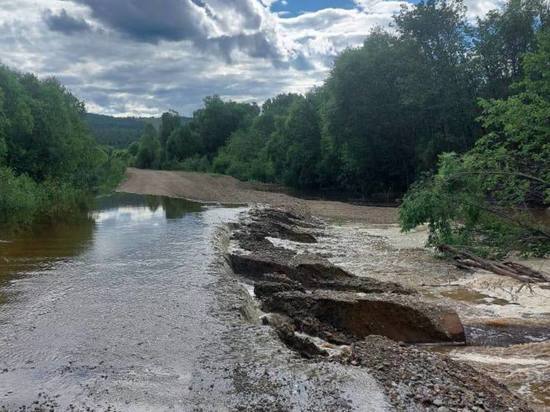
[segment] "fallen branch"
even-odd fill
[[[462,269],[482,269],[499,275],[512,277],[522,282],[528,283],[543,282],[550,282],[550,275],[543,272],[534,270],[528,267],[515,262],[499,262],[482,258],[467,252],[448,245],[441,245],[437,248],[442,252],[453,256],[456,266]]]

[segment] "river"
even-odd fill
[[[44,227],[14,237],[0,236],[0,410],[15,410],[22,407],[61,410],[118,410],[139,411],[162,410],[387,410],[387,405],[381,390],[367,372],[330,363],[316,363],[302,360],[282,345],[271,330],[253,317],[253,303],[238,280],[227,269],[222,253],[227,242],[225,224],[236,219],[245,208],[218,207],[159,197],[119,194],[99,199],[96,208],[87,219],[75,223]]]

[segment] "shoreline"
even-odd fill
[[[115,191],[138,194],[173,197],[208,204],[247,205],[263,204],[294,210],[302,214],[307,213],[324,218],[354,220],[377,224],[397,224],[397,209],[393,207],[355,205],[339,201],[301,199],[284,193],[268,191],[273,186],[256,183],[243,182],[229,176],[208,174],[195,172],[144,170],[133,168],[127,168],[126,178]]]

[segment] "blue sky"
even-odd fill
[[[294,16],[308,12],[329,8],[351,9],[356,7],[356,4],[351,0],[285,0],[279,1],[271,5],[271,10],[278,12],[286,12],[288,16]]]
[[[55,76],[86,104],[89,111],[120,116],[131,115],[152,116],[172,108],[187,116],[200,107],[205,96],[217,94],[226,99],[262,103],[265,99],[284,92],[304,93],[324,81],[337,55],[347,47],[359,47],[374,27],[388,27],[394,15],[408,2],[401,0],[161,0],[0,0],[0,63],[43,77]],[[470,17],[481,16],[503,0],[464,0],[470,11]]]

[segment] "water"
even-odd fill
[[[222,256],[226,241],[225,223],[236,219],[243,208],[208,207],[180,200],[132,195],[118,195],[101,199],[89,219],[73,224],[44,228],[0,242],[0,409],[13,410],[23,406],[52,406],[57,410],[229,410],[385,410],[387,406],[380,388],[365,371],[350,369],[335,364],[306,362],[284,347],[269,328],[243,315],[253,303],[239,281],[228,271]]]

